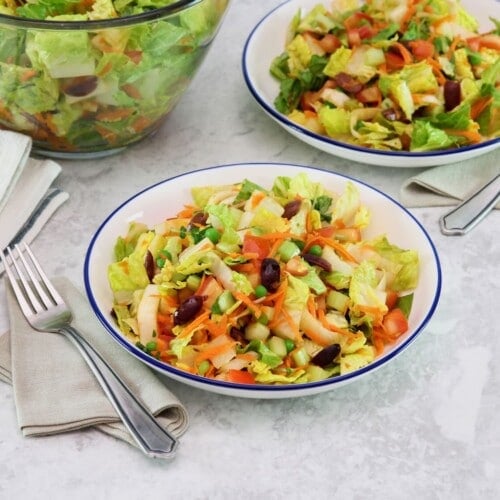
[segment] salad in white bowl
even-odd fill
[[[429,237],[411,215],[384,195],[352,179],[316,169],[286,165],[253,165],[251,170],[235,165],[211,168],[210,175],[222,182],[206,186],[206,170],[186,174],[149,188],[122,205],[104,222],[90,245],[85,266],[87,292],[96,313],[113,337],[134,355],[162,373],[192,385],[225,394],[253,397],[284,397],[315,393],[351,381],[389,361],[418,335],[436,308],[440,287],[439,261]],[[173,204],[167,200],[181,197],[182,202]]]

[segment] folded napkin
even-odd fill
[[[469,160],[437,167],[425,170],[404,182],[401,188],[400,197],[402,204],[408,207],[443,206],[456,205],[471,195],[500,172],[500,147],[496,150]],[[500,203],[495,207],[500,210]]]
[[[15,132],[0,130],[0,225],[2,229],[0,233],[0,248],[2,249],[14,242],[24,241],[30,243],[59,206],[68,199],[68,194],[56,188],[50,188],[53,182],[61,171],[61,167],[52,160],[40,160],[29,157],[32,145],[31,137]]]
[[[41,436],[76,430],[92,426],[133,445],[137,445],[122,423],[90,369],[75,346],[64,336],[59,334],[39,332],[32,329],[24,319],[11,289],[7,285],[7,302],[9,310],[10,331],[0,336],[0,379],[12,384],[19,426],[24,436]],[[188,416],[185,408],[150,369],[127,353],[105,332],[91,311],[86,300],[66,278],[55,278],[54,284],[74,313],[73,325],[100,353],[158,419],[159,423],[177,436],[183,435],[188,423]]]

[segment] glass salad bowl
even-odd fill
[[[188,87],[200,66],[222,21],[230,0],[160,0],[149,2],[138,0],[96,0],[92,2],[60,2],[48,3],[35,1],[27,3],[0,3],[0,127],[32,136],[34,153],[55,158],[94,158],[116,153],[156,131]]]

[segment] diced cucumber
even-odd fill
[[[264,341],[268,338],[270,334],[270,330],[267,326],[257,322],[254,323],[250,323],[245,329],[245,338],[248,340],[259,340]]]
[[[327,296],[326,301],[327,306],[340,312],[344,314],[347,311],[349,303],[349,297],[345,294],[336,290],[330,290]]]
[[[276,354],[282,358],[284,358],[287,354],[287,347],[284,339],[280,337],[274,336],[273,336],[269,339],[268,343],[268,347]]]

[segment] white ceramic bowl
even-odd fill
[[[204,390],[232,396],[255,398],[276,398],[295,397],[323,392],[356,380],[388,363],[414,340],[422,331],[432,316],[437,306],[441,288],[441,273],[439,259],[431,239],[419,222],[403,207],[385,194],[363,183],[347,177],[316,168],[293,165],[260,163],[216,166],[180,175],[147,188],[126,201],[113,211],[103,222],[90,243],[85,261],[84,274],[86,291],[93,309],[109,335],[118,342],[121,347],[146,364],[166,376]],[[293,385],[247,385],[224,382],[193,375],[175,368],[144,353],[124,337],[117,328],[111,315],[112,293],[107,280],[107,268],[113,258],[113,249],[117,236],[126,234],[130,221],[139,221],[151,226],[178,212],[183,205],[191,201],[190,187],[195,186],[214,185],[240,182],[246,178],[265,187],[271,187],[276,176],[294,176],[300,172],[306,172],[310,178],[338,192],[342,192],[349,179],[358,187],[362,202],[372,211],[372,222],[364,236],[368,238],[385,233],[391,242],[405,248],[417,250],[421,261],[420,282],[415,292],[408,332],[371,364],[351,373],[322,381]]]
[[[314,147],[333,155],[355,161],[379,166],[394,167],[424,167],[435,166],[467,160],[486,153],[500,147],[500,139],[495,139],[476,145],[442,151],[419,153],[382,151],[348,144],[315,133],[293,122],[274,108],[274,101],[279,92],[279,83],[271,75],[269,69],[274,58],[283,52],[288,27],[294,15],[302,8],[307,11],[317,4],[322,3],[329,8],[332,0],[289,0],[268,13],[251,32],[244,47],[242,62],[243,75],[249,90],[257,102],[268,115],[295,137]],[[462,4],[470,12],[474,13],[484,31],[494,28],[488,16],[500,18],[500,2],[495,0],[463,0]]]

